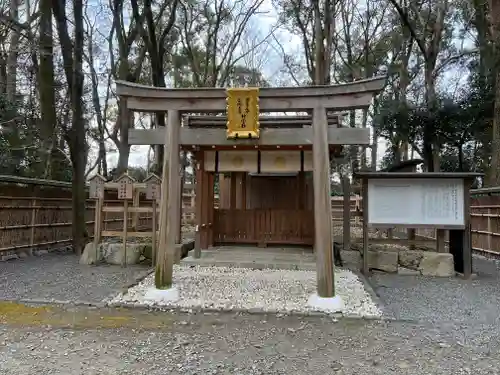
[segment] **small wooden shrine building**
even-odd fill
[[[197,253],[215,244],[244,243],[259,245],[286,244],[313,245],[317,259],[318,295],[322,297],[334,296],[330,182],[330,158],[339,154],[343,145],[368,145],[370,141],[369,129],[341,127],[338,115],[332,114],[340,111],[368,107],[385,83],[385,76],[341,85],[325,86],[269,88],[214,88],[174,89],[150,87],[122,81],[116,82],[116,92],[124,104],[122,118],[129,119],[129,111],[146,112],[168,111],[168,125],[164,128],[143,130],[129,129],[128,144],[143,145],[166,144],[165,161],[168,165],[168,173],[163,173],[162,194],[162,205],[160,209],[160,245],[163,229],[168,252],[174,252],[176,223],[179,219],[179,208],[175,202],[180,195],[179,172],[179,149],[192,151],[195,158],[197,235],[195,248]],[[307,116],[269,116],[273,112],[306,112]],[[214,207],[215,186],[220,189],[219,206]]]

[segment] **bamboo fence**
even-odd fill
[[[0,175],[0,255],[24,251],[30,254],[33,250],[54,249],[70,245],[72,238],[71,222],[72,218],[72,190],[71,183]],[[113,211],[113,207],[123,207],[123,200],[118,200],[116,191],[107,191],[104,200],[104,206],[108,212],[103,212],[102,227],[103,231],[115,231],[122,230],[124,221],[123,214],[120,210]],[[146,212],[131,212],[128,218],[129,225],[139,231],[152,227],[152,216]],[[186,184],[183,199],[186,205],[183,209],[183,222],[188,223],[194,221],[194,212],[191,208],[194,204],[194,197],[192,185]],[[89,237],[93,239],[95,224],[95,212],[96,200],[87,199],[84,213]],[[141,195],[138,199],[134,199],[130,206],[140,206],[145,204],[145,196]]]

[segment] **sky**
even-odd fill
[[[259,51],[265,53],[265,60],[262,66],[262,71],[265,77],[276,77],[283,66],[281,51],[277,48],[269,47],[264,47],[265,51]],[[261,14],[256,15],[251,26],[258,25],[261,37],[265,38],[276,23],[277,18],[274,10],[270,2],[266,1],[263,5]],[[278,30],[275,34],[276,36],[287,53],[300,53],[301,49],[301,42],[299,37],[287,32]],[[148,146],[132,146],[129,161],[130,166],[147,168]],[[118,152],[110,152],[107,157],[109,168],[116,166],[118,159]],[[385,140],[379,138],[378,145],[378,152],[380,156],[385,152],[386,144]],[[290,80],[290,85],[294,84],[286,75],[282,78]]]
[[[279,72],[283,68],[282,51],[271,43],[259,48],[256,53],[256,58],[258,67],[263,73],[265,77],[278,84],[282,85],[288,81],[288,85],[293,85],[293,81],[288,77]],[[255,15],[251,21],[249,27],[253,36],[258,32],[260,39],[266,37],[277,21],[277,16],[270,0],[266,0],[260,9],[259,14]],[[275,35],[287,54],[302,53],[301,42],[299,37],[283,30],[276,30]],[[129,161],[129,166],[147,167],[148,146],[132,146]],[[461,72],[455,69],[451,69],[444,74],[440,80],[440,85],[448,86],[453,85],[457,82],[462,84],[467,77]],[[387,143],[385,139],[379,137],[378,142],[378,164],[387,149]],[[108,152],[108,164],[110,169],[116,165],[118,158],[118,152]],[[368,148],[367,153],[368,162],[370,162],[370,151]],[[254,64],[253,60],[249,62],[247,58],[246,62],[250,64]],[[457,44],[462,42],[457,40]]]

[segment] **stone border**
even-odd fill
[[[287,312],[265,311],[257,309],[239,309],[223,310],[207,308],[195,308],[191,309],[171,308],[156,308],[144,305],[116,304],[112,305],[92,302],[74,301],[64,301],[36,299],[30,300],[18,299],[20,300],[2,300],[2,302],[13,303],[17,303],[26,305],[45,306],[56,306],[62,308],[68,308],[80,307],[100,309],[119,309],[136,310],[158,312],[192,314],[190,315],[203,314],[234,314],[260,316],[273,315],[277,318],[281,318],[289,316],[297,317],[330,318],[335,322],[339,320],[343,320],[377,322],[383,323],[388,322],[414,323],[419,324],[426,323],[418,320],[404,319],[399,319],[388,317],[384,317],[362,316],[351,314],[346,315],[337,313],[331,314],[316,311],[304,312]]]
[[[131,303],[119,302],[113,303],[108,298],[103,301],[104,307],[117,308],[136,309],[156,311],[162,311],[192,313],[241,313],[261,315],[269,314],[274,315],[289,316],[304,316],[331,317],[335,319],[351,319],[377,321],[399,321],[387,313],[387,309],[381,298],[376,292],[371,282],[359,270],[350,270],[361,282],[369,296],[382,313],[381,317],[373,316],[362,316],[354,314],[332,313],[317,311],[304,311],[306,312],[294,311],[264,310],[257,308],[242,308],[224,309],[197,307],[192,307],[160,306],[150,305],[143,303]],[[139,284],[145,278],[155,271],[150,269],[145,275],[143,274],[127,287],[122,289],[122,295],[128,292],[129,289]],[[410,322],[412,320],[399,320],[400,321],[406,321]],[[117,296],[114,293],[113,297]]]
[[[154,268],[152,267],[138,273],[138,276],[135,277],[135,280],[127,284],[121,288],[121,291],[117,292],[113,292],[102,300],[102,301],[105,305],[119,293],[123,294],[127,293],[129,289],[137,285],[141,282],[148,276],[154,272]]]
[[[352,273],[355,274],[362,283],[366,291],[370,297],[382,313],[382,318],[386,318],[389,313],[387,307],[380,296],[376,291],[376,289],[374,285],[369,278],[364,276],[361,271],[357,270],[351,270]],[[388,319],[396,319],[392,317]]]
[[[255,315],[275,315],[278,317],[289,316],[306,317],[310,316],[315,317],[329,317],[335,319],[367,320],[370,321],[395,321],[396,319],[392,318],[369,316],[361,316],[353,314],[332,313],[328,313],[317,311],[311,311],[305,312],[293,311],[263,310],[255,308],[246,309],[244,308],[222,309],[195,307],[189,308],[153,306],[141,303],[128,304],[126,303],[108,303],[105,307],[114,308],[135,309],[166,312],[178,312],[191,314],[204,313],[233,313]]]
[[[21,298],[17,299],[3,299],[0,302],[4,302],[19,303],[29,305],[46,305],[51,306],[103,308],[123,308],[131,310],[136,309],[143,310],[193,314],[204,313],[217,313],[228,314],[233,313],[255,315],[276,315],[278,318],[286,316],[307,317],[325,317],[335,319],[359,320],[388,322],[392,321],[409,322],[420,322],[416,320],[404,319],[397,319],[391,316],[387,316],[386,308],[369,279],[363,276],[359,271],[351,270],[359,279],[363,284],[367,292],[377,306],[383,313],[382,317],[370,316],[361,316],[354,314],[330,313],[315,311],[308,311],[304,312],[294,311],[265,310],[254,308],[247,309],[241,308],[223,309],[196,307],[189,308],[173,307],[163,307],[137,303],[133,304],[127,303],[111,303],[111,299],[115,297],[118,293],[125,294],[131,288],[137,285],[147,277],[154,272],[154,269],[148,269],[143,271],[131,282],[127,284],[118,292],[114,292],[99,302],[79,300],[74,300],[40,299],[36,298],[30,299]]]

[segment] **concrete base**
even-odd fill
[[[344,305],[342,300],[340,296],[336,296],[328,298],[324,298],[319,296],[315,293],[309,297],[308,306],[316,311],[328,312],[332,313],[333,312],[340,312],[344,309]]]
[[[179,300],[179,293],[178,289],[174,286],[170,287],[172,288],[166,289],[158,289],[154,287],[147,290],[145,294],[144,299],[151,302],[156,302],[160,304],[163,304],[171,302],[175,302]]]

